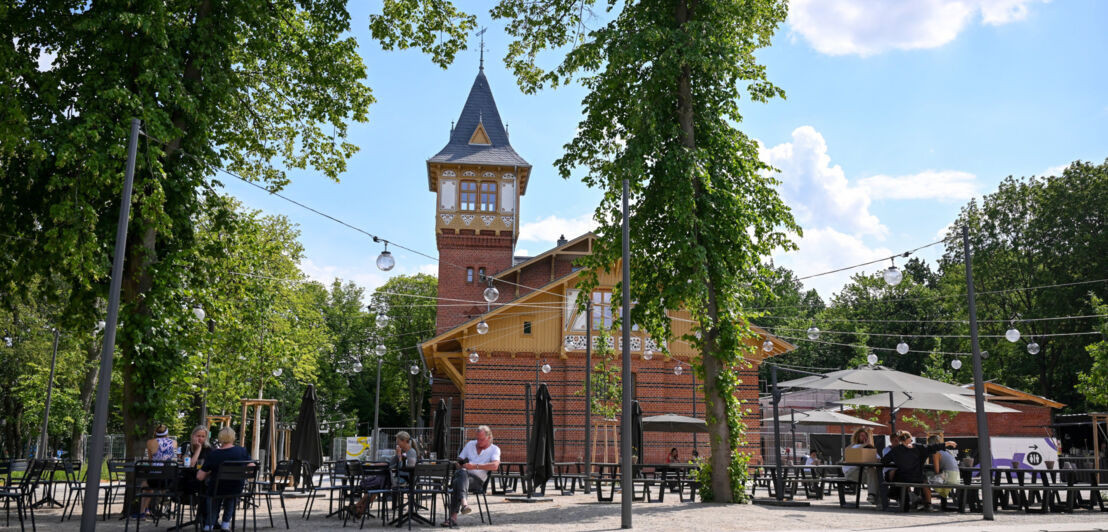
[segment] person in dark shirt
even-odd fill
[[[250,460],[250,456],[244,447],[234,445],[235,431],[229,427],[224,427],[218,434],[219,447],[210,451],[203,465],[197,475],[197,479],[201,481],[208,480],[209,493],[215,495],[241,494],[244,484],[240,481],[221,481],[216,486],[214,480],[217,476],[221,464],[228,462]],[[230,530],[235,508],[235,498],[222,499],[223,519],[219,526],[223,530]],[[211,508],[209,503],[206,522],[204,530],[213,530],[218,520],[218,508]]]
[[[895,482],[926,483],[923,472],[923,465],[926,459],[936,452],[945,448],[956,448],[956,442],[950,441],[925,446],[912,444],[913,438],[908,431],[898,431],[896,436],[900,444],[892,447],[888,451],[881,459],[883,464],[895,467],[891,480]],[[924,509],[931,509],[930,488],[923,488],[923,502]]]

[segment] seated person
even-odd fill
[[[955,457],[949,450],[943,449],[934,453],[931,457],[930,467],[928,473],[928,482],[932,484],[959,484],[961,481],[958,465]],[[933,435],[928,437],[928,444],[931,445],[944,442],[942,436],[937,435]],[[944,497],[948,495],[949,489],[941,488],[936,490],[939,495]]]
[[[923,446],[908,445],[913,439],[911,434],[906,431],[898,431],[897,436],[900,445],[890,448],[881,459],[883,464],[895,467],[892,476],[892,482],[924,483],[923,466],[924,461],[932,454],[947,447],[952,448],[956,447],[956,442],[937,443],[933,445]],[[924,488],[922,504],[925,509],[931,509],[930,488]]]
[[[197,470],[202,466],[212,449],[208,442],[208,429],[203,426],[196,426],[190,434],[190,440],[185,446],[183,450],[183,454],[188,463],[188,468],[192,470]],[[196,479],[195,475],[182,474],[181,480],[184,492],[187,494],[199,494],[202,483]]]
[[[171,462],[175,460],[177,449],[176,440],[170,437],[167,426],[159,423],[154,429],[154,436],[147,441],[146,448],[146,455],[150,461]],[[147,509],[154,497],[142,497],[140,504],[140,511],[137,517],[141,518],[149,515]],[[143,484],[144,492],[147,488],[154,489],[164,489],[163,480],[152,480]]]
[[[410,435],[405,431],[401,431],[396,434],[397,444],[395,455],[386,462],[390,468],[409,469],[415,467],[417,460],[417,451],[413,448]],[[391,478],[386,471],[379,474],[367,475],[361,481],[361,489],[366,491],[387,489],[392,486]],[[353,506],[353,511],[356,517],[361,517],[368,505],[375,500],[377,494],[363,495]],[[398,474],[399,481],[406,481],[409,477],[409,472],[401,470]]]
[[[867,500],[872,503],[876,503],[878,491],[878,474],[875,468],[865,468],[865,479],[861,478],[863,468],[856,466],[848,466],[844,465],[841,468],[846,478],[854,482],[864,482],[868,493]],[[871,442],[871,438],[869,430],[865,428],[860,428],[855,430],[852,436],[850,448],[875,448]]]
[[[478,490],[488,477],[489,472],[499,470],[501,453],[499,447],[492,443],[493,438],[490,427],[481,424],[476,430],[476,439],[468,442],[458,456],[461,468],[456,471],[453,479],[450,506],[450,518],[441,525],[451,527],[456,526],[458,513],[468,514],[471,510],[466,502],[466,495],[471,489]]]
[[[228,495],[242,493],[243,485],[242,481],[220,482],[216,486],[213,479],[217,477],[220,465],[226,462],[251,460],[247,449],[234,444],[235,432],[231,427],[223,427],[218,434],[218,448],[211,450],[204,464],[197,473],[197,480],[208,482],[208,493],[214,495]],[[230,497],[222,500],[223,519],[219,526],[223,530],[230,530],[235,508],[235,499]],[[219,515],[218,508],[212,508],[209,501],[204,530],[212,530],[216,525]]]
[[[666,463],[678,463],[680,462],[679,458],[678,449],[675,447],[671,449],[669,454],[666,458]]]

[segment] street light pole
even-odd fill
[[[100,361],[100,372],[94,414],[93,427],[86,479],[85,497],[82,509],[81,532],[91,532],[95,530],[100,490],[101,467],[103,462],[105,434],[107,426],[109,396],[123,272],[123,264],[125,257],[127,232],[134,177],[140,121],[136,118],[131,120],[131,124],[121,201],[110,284],[108,312],[102,353]]]
[[[591,494],[591,470],[592,466],[591,441],[592,424],[591,420],[592,400],[592,360],[591,353],[592,317],[592,299],[590,293],[586,305],[586,346],[585,379],[586,408],[585,417],[585,448],[584,452],[585,470],[585,494]]]
[[[55,374],[57,352],[58,348],[60,331],[56,328],[53,328],[53,347],[48,384],[44,408],[44,418],[38,448],[36,453],[36,457],[41,459],[49,457],[46,453],[48,445],[48,428],[51,404],[52,392]]]
[[[373,449],[375,454],[379,455],[378,449],[379,429],[379,417],[380,395],[381,374],[382,366],[382,356],[378,355],[377,357],[377,369],[376,384],[375,403],[373,429],[372,437],[373,439]],[[375,460],[379,458],[375,456]]]
[[[968,238],[968,226],[963,226],[962,231],[967,285],[968,303],[973,365],[974,390],[978,439],[980,470],[980,477],[982,481],[982,501],[983,519],[988,520],[994,520],[992,489],[991,460],[991,448],[989,437],[987,418],[985,410],[982,356],[980,351],[972,266],[972,253]]]
[[[630,349],[631,345],[631,330],[630,309],[631,305],[629,203],[629,180],[623,179],[622,218],[622,316],[621,323],[623,344],[622,349],[622,372],[621,385],[622,389],[621,432],[621,528],[627,529],[632,528],[632,501],[634,492],[632,477],[632,440],[631,420],[632,398],[631,382],[632,382]]]

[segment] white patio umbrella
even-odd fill
[[[955,394],[941,393],[892,392],[891,403],[894,408],[906,408],[961,412],[976,412],[975,402],[973,396]],[[890,405],[890,392],[834,401],[838,404],[882,407]],[[987,402],[984,407],[985,413],[1018,413],[1018,410]]]
[[[778,419],[783,423],[790,423],[812,425],[848,425],[881,426],[881,424],[877,423],[861,418],[835,411],[825,410],[810,410],[808,411],[798,411],[794,412],[796,418],[789,416],[782,416]],[[762,419],[763,422],[771,422],[775,419],[771,416]]]
[[[782,382],[777,385],[782,388],[794,388],[890,392],[899,392],[940,393],[973,396],[973,390],[880,366],[875,365],[837,371],[818,376],[810,376]]]

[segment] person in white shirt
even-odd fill
[[[492,443],[493,436],[491,430],[488,426],[482,425],[476,429],[476,439],[468,442],[458,456],[461,466],[455,473],[452,483],[452,489],[450,505],[450,518],[441,525],[451,527],[456,526],[458,513],[467,514],[471,511],[466,502],[466,494],[471,491],[471,486],[474,491],[479,490],[486,479],[490,471],[495,471],[499,469],[501,453],[499,447]]]
[[[872,503],[877,502],[878,484],[878,480],[876,468],[865,468],[865,477],[862,479],[862,468],[858,466],[845,466],[844,464],[841,468],[846,478],[855,482],[864,482],[867,488],[868,495],[867,500]],[[873,448],[869,430],[865,428],[859,428],[854,431],[851,441],[850,448]]]

